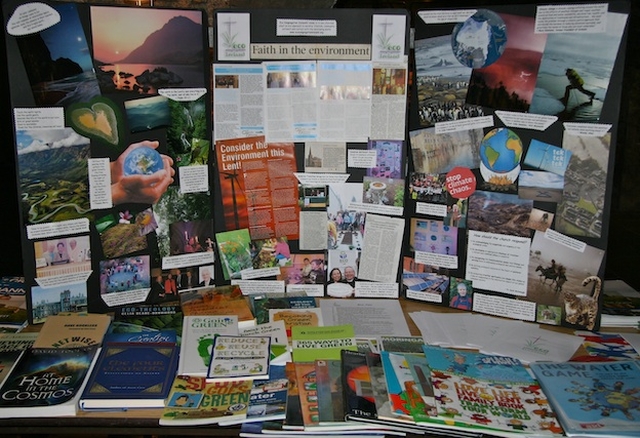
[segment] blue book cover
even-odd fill
[[[97,346],[74,348],[28,348],[24,353],[6,378],[0,390],[0,417],[4,418],[23,417],[45,417],[75,415],[77,401],[80,396],[86,377],[96,353]]]
[[[625,360],[613,362],[537,362],[529,364],[531,368],[548,398],[567,436],[583,435],[596,436],[640,436],[640,366],[638,361]]]
[[[172,336],[162,336],[160,331],[150,336],[147,342],[140,341],[142,333],[128,335],[130,341],[120,340],[120,336],[109,336],[108,341],[104,343],[96,364],[89,378],[79,404],[82,410],[124,410],[132,408],[148,408],[163,407],[165,399],[169,393],[176,373],[179,348],[176,343],[168,340]],[[173,335],[175,340],[175,332],[169,331]]]

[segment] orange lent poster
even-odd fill
[[[223,207],[225,212],[225,228],[230,231],[248,227],[252,240],[285,236],[289,239],[299,239],[298,181],[294,174],[297,168],[293,143],[266,143],[264,136],[253,137],[216,141],[216,150]]]

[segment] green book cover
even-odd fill
[[[345,325],[327,326],[293,326],[291,335],[293,360],[295,362],[313,362],[316,360],[329,360],[340,359],[340,354],[341,350],[346,350],[357,351],[357,346],[354,329],[351,324],[343,324]]]

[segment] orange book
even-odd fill
[[[206,287],[186,290],[180,294],[180,303],[184,316],[197,315],[237,315],[239,327],[251,326],[255,323],[255,319],[247,300],[241,291],[240,287],[236,285],[224,285],[226,286]]]

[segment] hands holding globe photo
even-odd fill
[[[112,201],[114,205],[125,203],[136,203],[155,204],[174,180],[173,159],[166,155],[157,153],[156,149],[159,145],[158,141],[145,140],[130,145],[117,159],[110,164]]]

